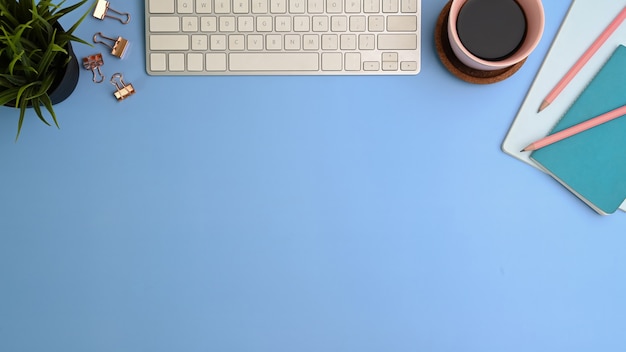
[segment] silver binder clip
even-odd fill
[[[104,36],[100,31],[94,35],[93,39],[94,43],[99,43],[104,45],[112,49],[111,54],[119,58],[123,58],[125,54],[129,44],[127,40],[121,37],[119,37],[116,39]],[[99,37],[103,38],[114,44],[107,43],[97,38]]]
[[[132,84],[126,84],[123,79],[123,75],[120,73],[114,73],[111,78],[111,83],[116,87],[116,91],[114,93],[115,98],[119,101],[123,100],[129,96],[134,94],[135,90]]]
[[[102,54],[98,53],[98,54],[93,55],[83,58],[83,67],[88,70],[91,70],[93,74],[93,79],[92,77],[93,82],[97,83],[101,83],[105,78],[101,71],[100,67],[104,64],[103,61]]]
[[[98,0],[93,13],[93,17],[102,20],[106,17],[112,18],[117,20],[124,24],[129,23],[130,19],[130,14],[117,11],[109,7],[109,2],[104,0]],[[125,21],[121,18],[113,16],[107,14],[109,10],[119,15],[127,17]]]

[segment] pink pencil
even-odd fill
[[[619,117],[626,115],[626,105],[623,106],[570,127],[534,142],[523,149],[522,152],[536,150],[569,137]]]
[[[541,111],[554,101],[561,92],[569,83],[589,60],[620,25],[626,17],[626,6],[621,11],[601,34],[585,52],[576,62],[544,99],[538,111]]]

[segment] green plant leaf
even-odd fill
[[[52,117],[54,122],[58,129],[60,127],[57,120],[56,115],[54,111],[52,103],[48,95],[44,94],[39,98]]]
[[[13,3],[9,2],[5,2],[4,1],[0,2],[0,17],[2,20],[2,22],[5,22],[14,26],[18,25],[19,23],[13,14],[14,13],[13,9],[8,7]]]
[[[21,132],[21,130],[23,123],[25,115],[27,105],[26,101],[23,101],[20,105],[19,110],[20,108],[20,116],[19,116],[17,132],[15,141],[17,141]]]
[[[49,68],[56,56],[56,53],[60,50],[56,49],[58,48],[67,55],[67,51],[60,47],[53,41],[47,46],[45,51],[42,56],[38,66],[36,68],[38,72],[46,72]],[[56,30],[52,33],[53,39],[56,35]]]
[[[0,92],[0,105],[5,105],[16,101],[17,94],[18,90],[18,88],[12,88]],[[17,105],[14,106],[17,107]]]
[[[50,75],[46,77],[45,77],[43,81],[42,81],[39,89],[36,93],[35,91],[34,97],[39,97],[47,93],[48,91],[51,87],[54,81],[55,77]]]
[[[20,105],[22,101],[26,101],[27,102],[31,99],[31,95],[30,94],[26,94],[26,98],[22,99],[22,95],[24,95],[24,92],[28,92],[32,89],[30,88],[36,86],[41,83],[39,81],[35,81],[22,86],[18,89],[17,95],[16,98],[16,103]]]

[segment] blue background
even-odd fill
[[[502,152],[499,148],[568,8],[568,1],[545,1],[546,27],[541,43],[517,74],[495,85],[471,85],[450,74],[438,60],[433,41],[435,22],[446,0],[422,1],[422,73],[413,77],[152,77],[145,74],[143,1],[114,2],[110,6],[133,16],[129,25],[87,18],[77,34],[89,40],[95,32],[127,38],[133,46],[123,61],[108,55],[105,47],[76,45],[78,57],[105,52],[104,74],[121,72],[138,93],[119,103],[113,97],[113,85],[91,83],[91,72],[82,69],[76,93],[55,108],[61,128],[44,126],[30,110],[18,142],[14,141],[17,122],[16,110],[0,108],[0,351],[153,351],[626,351],[625,214],[601,217],[546,175]]]

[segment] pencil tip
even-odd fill
[[[545,100],[544,100],[540,106],[538,110],[538,112],[540,112],[547,107],[550,103]]]

